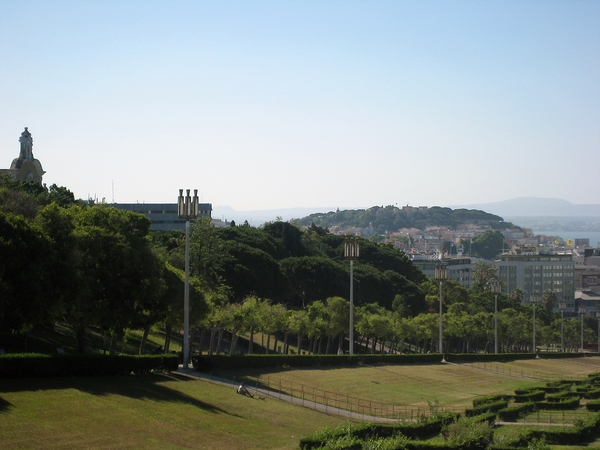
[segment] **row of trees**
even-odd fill
[[[184,232],[149,232],[150,222],[143,215],[76,200],[68,189],[54,185],[49,188],[33,183],[16,183],[2,176],[0,186],[0,332],[18,333],[62,320],[77,332],[77,351],[84,351],[86,328],[97,327],[116,337],[128,329],[144,330],[140,352],[144,352],[145,338],[153,326],[166,330],[165,351],[169,348],[171,331],[182,329],[184,246]],[[252,353],[253,334],[260,332],[277,339],[283,336],[286,352],[291,336],[310,352],[335,352],[343,347],[348,328],[349,265],[343,256],[344,237],[332,235],[314,224],[305,230],[279,220],[256,229],[247,225],[216,228],[207,219],[194,221],[191,237],[191,326],[211,335],[210,351],[217,351],[226,333],[236,340],[242,335],[250,338],[248,351]],[[436,350],[438,289],[400,250],[361,239],[360,259],[354,268],[354,279],[357,332],[372,349],[409,342],[423,351]],[[489,348],[493,298],[486,286],[496,273],[492,265],[476,265],[471,292],[452,282],[444,283],[444,317],[448,349],[458,350]],[[525,348],[530,341],[526,324],[531,312],[516,295],[511,298],[499,297],[499,310],[507,329],[500,331],[505,349]],[[548,295],[547,310],[538,314],[539,343],[544,343],[545,327],[556,329],[551,311],[552,298]],[[236,350],[236,342],[231,343],[229,351]]]
[[[77,335],[77,351],[84,351],[85,328],[98,327],[114,336],[119,336],[127,329],[143,329],[145,337],[152,326],[164,327],[167,332],[167,350],[170,330],[181,328],[182,317],[184,240],[183,232],[149,233],[150,221],[143,216],[106,205],[96,205],[76,199],[68,189],[54,185],[49,188],[35,183],[17,183],[5,176],[0,179],[0,330],[11,333],[20,333],[37,326],[63,321],[73,327]],[[259,229],[246,226],[217,229],[207,220],[194,221],[191,239],[192,302],[192,324],[199,324],[206,314],[207,306],[218,307],[240,303],[250,295],[272,299],[273,304],[283,304],[292,309],[306,308],[318,299],[347,294],[349,289],[348,265],[343,256],[344,237],[330,235],[326,230],[314,226],[307,230],[301,230],[292,224],[280,222],[269,223]],[[425,277],[402,253],[390,247],[363,242],[361,266],[355,272],[356,304],[377,303],[389,309],[396,295],[402,293],[412,315],[425,310],[424,295],[419,286]]]
[[[291,340],[296,350],[316,354],[348,351],[347,339],[349,327],[349,302],[340,296],[312,302],[306,309],[292,310],[266,300],[252,296],[239,303],[212,308],[200,326],[211,335],[209,346],[198,350],[210,353],[256,353],[276,349],[281,338],[281,352],[288,354]],[[430,280],[422,284],[427,293],[429,311],[412,317],[401,295],[396,297],[392,312],[376,304],[358,306],[355,310],[354,322],[357,335],[356,349],[361,347],[373,353],[407,351],[438,352],[439,313],[434,311],[438,305],[437,288]],[[443,335],[445,352],[494,351],[495,338],[494,300],[490,291],[468,292],[454,282],[448,282],[444,287]],[[533,339],[533,305],[522,306],[518,291],[513,297],[499,296],[498,339],[501,352],[531,352]],[[545,296],[546,302],[536,306],[536,347],[541,346],[559,348],[563,337],[567,348],[578,348],[581,336],[581,321],[571,317],[562,321],[560,316],[552,311],[553,294],[549,291]],[[589,342],[597,338],[596,320],[587,316],[584,320],[584,339]],[[266,344],[259,349],[254,347],[254,337],[257,332],[267,336]],[[240,336],[248,337],[248,343],[239,344]]]

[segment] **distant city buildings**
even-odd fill
[[[142,214],[151,220],[151,231],[185,230],[185,219],[180,219],[178,215],[178,207],[177,203],[144,203],[140,204],[117,203],[110,205],[118,209],[126,210]],[[208,203],[200,203],[198,218],[207,217],[211,218],[212,208],[212,204]]]

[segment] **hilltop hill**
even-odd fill
[[[399,207],[391,206],[375,206],[367,209],[349,210],[312,214],[296,221],[301,225],[306,226],[316,225],[325,228],[338,227],[342,229],[355,228],[371,228],[375,234],[382,234],[386,232],[394,232],[404,228],[416,228],[423,229],[429,226],[444,226],[454,230],[463,224],[487,225],[494,229],[502,229],[514,226],[510,223],[504,222],[502,217],[479,210],[459,209],[454,209],[435,206],[430,208],[422,207]]]

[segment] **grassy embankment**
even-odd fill
[[[151,375],[123,377],[3,380],[0,386],[0,448],[209,448],[245,449],[252,448],[285,449],[297,448],[298,439],[326,426],[335,426],[344,420],[271,399],[263,401],[238,396],[231,389],[196,380],[191,380],[175,375],[169,376]],[[407,403],[438,400],[442,406],[468,406],[474,397],[504,392],[511,393],[515,388],[530,386],[538,382],[465,367],[439,364],[418,366],[384,366],[349,369],[285,370],[247,373],[254,376],[287,378],[312,386],[337,392],[348,391],[360,397]],[[534,361],[537,370],[557,371],[570,376],[579,376],[600,370],[600,358],[589,358],[593,365],[585,365],[569,361]],[[504,363],[512,368],[528,366],[529,362]]]

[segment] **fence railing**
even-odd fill
[[[314,409],[318,409],[333,412],[339,410],[360,415],[366,418],[370,417],[395,420],[415,421],[423,417],[428,417],[442,411],[464,413],[465,407],[448,407],[433,403],[426,405],[397,405],[378,402],[353,396],[325,390],[269,376],[263,377],[244,376],[238,379],[232,378],[233,382],[245,381],[249,387],[268,392],[269,397],[280,398],[286,396],[296,399],[296,403]]]
[[[464,362],[460,365],[476,368],[484,371],[512,376],[537,380],[541,380],[546,382],[559,381],[574,381],[575,377],[558,374],[553,374],[536,371],[530,371],[511,367],[507,367],[497,363],[483,362]]]

